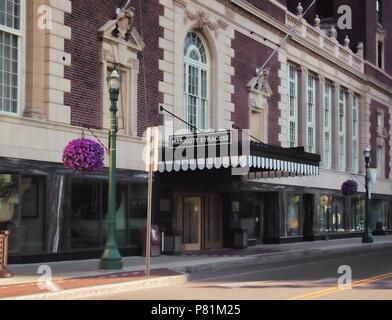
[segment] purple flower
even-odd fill
[[[350,179],[343,182],[343,184],[341,186],[341,190],[342,194],[347,196],[352,195],[356,193],[358,189],[358,183],[355,181]]]
[[[62,158],[63,162],[66,167],[71,169],[75,172],[79,171],[84,174],[91,172],[97,172],[103,167],[104,163],[104,150],[102,146],[98,143],[90,139],[82,138],[80,139],[72,140],[64,149]]]

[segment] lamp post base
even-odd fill
[[[99,268],[102,270],[121,270],[123,267],[122,258],[118,250],[109,248],[105,250],[102,256],[100,261]]]
[[[371,233],[369,232],[368,232],[364,234],[362,239],[362,243],[373,243],[374,239],[373,241],[373,237]]]
[[[101,259],[99,266],[99,269],[104,270],[122,270],[123,268],[123,264],[121,260],[122,259],[114,259],[116,260],[110,259]]]

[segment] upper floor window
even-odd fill
[[[384,63],[384,45],[382,41],[378,41],[377,44],[377,64],[378,68],[383,69]]]
[[[306,120],[307,128],[306,132],[307,136],[307,151],[311,153],[313,153],[315,148],[314,149],[315,143],[315,79],[312,75],[308,75],[307,88],[307,122]]]
[[[324,86],[324,156],[323,160],[325,169],[330,167],[331,151],[330,153],[331,147],[331,93],[331,86],[330,84],[326,82]]]
[[[382,0],[376,0],[376,6],[377,22],[380,24],[382,24]]]
[[[18,102],[22,99],[19,98],[20,80],[20,73],[21,69],[20,64],[22,55],[21,54],[22,22],[22,0],[1,0],[0,3],[0,111],[3,112],[15,114],[19,112]]]
[[[297,98],[298,80],[297,71],[294,65],[288,64],[288,85],[289,105],[288,116],[289,122],[288,133],[289,147],[297,147],[297,116],[298,102]]]
[[[346,101],[346,97],[345,93],[343,89],[340,89],[339,92],[338,115],[338,166],[339,170],[343,171],[345,170],[346,144],[345,142],[346,138],[346,121],[345,117]]]
[[[209,128],[210,111],[209,102],[210,91],[209,88],[209,75],[210,71],[209,56],[206,46],[200,35],[195,32],[189,32],[186,37],[184,48],[184,83],[185,109],[186,121],[193,126],[199,129],[205,129]],[[195,129],[188,128],[192,131]]]

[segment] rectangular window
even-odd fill
[[[382,25],[382,0],[376,0],[376,10],[377,18],[377,22]]]
[[[388,225],[388,202],[385,200],[379,200],[373,199],[371,202],[371,210],[372,214],[371,223],[371,231],[378,231],[378,232],[386,230]]]
[[[378,146],[377,147],[377,155],[376,153],[377,159],[377,177],[381,179],[384,178],[384,150],[382,147]]]
[[[353,97],[352,114],[352,167],[353,173],[358,173],[358,154],[359,150],[358,149],[358,98],[355,94]]]
[[[300,221],[300,198],[301,198],[300,194],[295,194],[289,193],[291,194],[288,194],[289,199],[288,200],[287,212],[285,224],[286,228],[286,236],[297,236],[301,234]]]
[[[331,142],[330,138],[331,124],[331,88],[330,84],[326,82],[324,85],[324,156],[323,160],[325,169],[326,168],[330,168],[330,156]]]
[[[335,232],[345,232],[344,223],[345,201],[343,197],[322,195],[320,198],[320,230],[319,228],[320,233]]]
[[[307,151],[314,154],[315,148],[314,149],[315,144],[315,137],[314,133],[315,129],[315,121],[314,117],[315,111],[315,79],[312,75],[308,75],[307,84],[307,119],[306,124],[307,128],[306,133],[307,131]]]
[[[289,106],[288,114],[289,122],[289,126],[288,139],[289,147],[297,147],[297,107],[298,109],[297,94],[298,83],[297,76],[297,70],[293,65],[289,64],[288,67],[288,84]]]
[[[383,63],[384,57],[383,59],[384,51],[384,47],[383,42],[379,41],[378,40],[377,47],[377,64],[378,68],[383,69]]]
[[[21,22],[21,13],[22,5],[21,0],[2,0],[0,3],[0,112],[15,114],[19,112],[20,91],[21,65],[20,67],[21,55],[20,51],[22,33]]]
[[[46,234],[45,229],[45,178],[40,176],[31,176],[7,174],[0,174],[0,191],[1,195],[0,204],[0,222],[10,221],[12,224],[8,225],[8,229],[11,231],[9,239],[9,255],[18,255],[40,253],[45,251],[44,240]]]
[[[343,171],[345,170],[346,160],[345,162],[346,150],[345,151],[346,146],[345,141],[346,137],[345,118],[346,100],[345,93],[343,89],[340,89],[339,93],[338,114],[338,160],[339,170]]]
[[[364,229],[365,213],[366,208],[365,207],[365,200],[360,198],[355,197],[351,197],[351,211],[350,224],[349,231],[355,232],[356,231],[363,231]]]

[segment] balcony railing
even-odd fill
[[[327,53],[328,55],[333,56],[349,66],[362,73],[364,72],[364,63],[362,58],[353,52],[352,52],[350,48],[339,43],[335,38],[326,36],[323,31],[319,28],[313,26],[309,24],[303,19],[298,25],[296,29],[295,34],[299,35],[316,45],[319,48]],[[286,23],[287,27],[292,28],[299,18],[300,17],[290,12],[287,12],[286,19]]]

